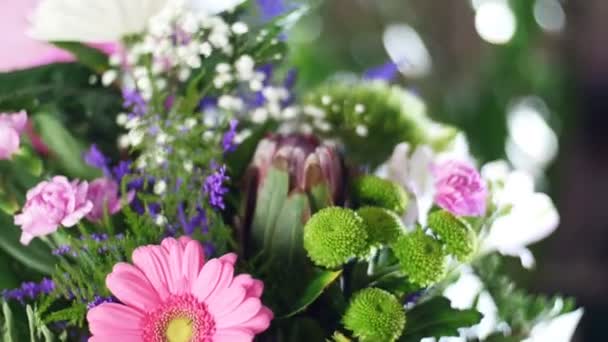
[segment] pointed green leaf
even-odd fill
[[[100,171],[88,166],[84,163],[83,156],[85,149],[82,143],[77,140],[62,124],[57,118],[49,114],[41,114],[34,117],[37,129],[43,139],[59,162],[61,168],[70,176],[78,178],[89,179],[100,176]]]
[[[289,313],[283,316],[283,318],[289,318],[303,311],[317,299],[333,282],[337,280],[342,273],[342,269],[337,271],[322,271],[318,272],[310,283],[309,283],[304,292],[295,303],[292,309]]]
[[[20,234],[20,230],[12,224],[12,218],[0,212],[0,248],[5,252],[26,266],[45,274],[52,274],[54,270],[55,258],[48,247],[44,243],[37,239],[31,242],[29,246],[24,246],[19,242]]]
[[[260,189],[258,194],[252,227],[252,240],[257,250],[265,249],[270,245],[274,234],[275,224],[282,208],[287,199],[289,183],[289,175],[286,171],[273,167],[268,172],[265,179],[261,180]]]
[[[42,161],[39,156],[35,153],[33,149],[28,146],[23,146],[15,156],[13,157],[12,162],[15,168],[21,172],[26,171],[32,175],[38,177],[42,174],[43,169],[43,165]]]
[[[54,45],[71,53],[79,62],[88,67],[99,73],[103,72],[109,68],[108,56],[104,53],[99,50],[80,43],[74,42],[53,42]]]
[[[294,193],[287,198],[280,212],[275,225],[273,237],[269,249],[270,257],[280,261],[286,268],[290,269],[302,266],[302,261],[306,261],[305,251],[303,245],[303,228],[305,223],[311,215],[311,212],[308,200],[305,194],[301,193]]]
[[[426,337],[433,337],[438,338],[452,336],[459,336],[458,329],[475,325],[481,321],[483,315],[474,309],[464,310],[452,309],[449,299],[442,297],[436,297],[415,307],[411,310],[407,312],[407,325],[403,335],[399,340],[401,342],[417,342]]]
[[[7,302],[3,300],[2,305],[2,341],[7,342],[18,342],[16,335],[16,330],[14,325],[13,314]]]

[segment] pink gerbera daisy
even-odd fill
[[[107,286],[120,303],[104,303],[90,310],[87,316],[92,336],[89,341],[102,342],[229,342],[252,341],[255,335],[267,329],[273,317],[273,312],[262,304],[260,298],[263,291],[263,283],[247,274],[234,275],[234,264],[237,258],[236,254],[227,254],[220,258],[205,261],[203,250],[198,242],[186,237],[178,239],[166,238],[161,244],[141,247],[135,250],[132,257],[134,264],[118,263],[106,279]]]

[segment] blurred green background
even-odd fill
[[[608,234],[608,212],[604,195],[608,189],[607,120],[608,108],[608,46],[605,42],[608,26],[604,23],[608,10],[608,2],[601,0],[569,1],[547,0],[331,0],[321,2],[318,9],[305,17],[288,36],[292,48],[290,60],[298,68],[301,87],[308,87],[332,78],[357,78],[374,68],[385,74],[398,68],[394,81],[419,93],[427,102],[431,115],[438,120],[454,124],[466,130],[473,153],[483,162],[503,158],[536,176],[539,189],[548,192],[555,200],[562,216],[561,225],[556,234],[534,248],[539,267],[532,272],[523,271],[515,259],[510,266],[521,284],[532,290],[576,296],[586,312],[575,341],[605,341],[603,321],[608,313],[608,270],[606,266]]]

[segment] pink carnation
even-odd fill
[[[0,114],[0,160],[10,159],[19,149],[20,143],[20,136],[26,127],[27,121],[27,115],[25,111],[21,111],[21,112],[9,114],[5,113]]]
[[[104,217],[104,213],[107,211],[108,215],[112,215],[118,212],[122,207],[122,202],[119,193],[119,186],[114,180],[106,178],[100,178],[91,182],[89,186],[87,198],[93,203],[93,208],[87,216],[87,219],[93,222],[98,222]],[[134,192],[127,193],[127,201],[130,202],[134,196]]]
[[[132,256],[133,264],[118,263],[106,279],[106,286],[121,303],[104,303],[90,310],[87,317],[92,336],[89,341],[102,342],[130,341],[135,342],[186,341],[201,342],[235,342],[252,341],[255,336],[268,328],[273,317],[272,311],[263,305],[260,299],[263,291],[263,283],[247,274],[234,275],[235,254],[227,254],[218,259],[205,260],[203,250],[199,243],[187,237],[164,239],[161,244],[141,247],[135,250]]]
[[[15,216],[14,220],[15,224],[21,226],[22,231],[21,240],[22,244],[27,245],[35,237],[43,236],[56,232],[59,226],[70,227],[75,225],[86,215],[93,209],[93,203],[87,199],[88,183],[76,181],[69,182],[67,178],[62,176],[57,176],[48,181],[44,181],[40,183],[34,188],[28,191],[26,198],[26,203],[22,210],[22,213]]]
[[[439,206],[457,216],[480,216],[484,214],[486,210],[487,189],[480,175],[475,168],[466,163],[458,161],[449,161],[432,167],[432,172],[435,179],[435,184],[436,190],[435,201]]]

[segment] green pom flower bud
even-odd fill
[[[353,196],[355,201],[360,205],[370,205],[382,207],[393,211],[400,215],[405,213],[409,200],[407,192],[399,185],[393,182],[371,175],[367,175],[361,177],[355,181],[353,188]]]
[[[370,241],[373,244],[386,244],[394,242],[405,230],[400,218],[393,211],[378,207],[362,207],[357,212],[363,219],[366,225]]]
[[[456,257],[460,261],[464,262],[468,260],[475,250],[476,242],[476,236],[474,231],[469,227],[467,223],[461,220],[445,210],[440,210],[430,214],[428,218],[428,225],[438,237],[442,243],[444,243],[445,250]]]
[[[356,293],[350,303],[343,318],[343,322],[346,328],[354,333],[352,334],[362,342],[373,341],[385,341],[389,342],[396,341],[401,335],[405,327],[406,321],[406,315],[404,309],[395,296],[390,293],[380,289],[374,288],[369,288]]]
[[[446,271],[446,262],[444,253],[441,244],[432,237],[425,234],[422,230],[418,229],[415,232],[402,236],[391,246],[395,255],[399,261],[403,270],[409,278],[410,282],[421,287],[427,287],[439,281],[444,275]]]
[[[330,207],[317,212],[306,224],[304,228],[304,246],[310,258],[316,265],[330,268],[334,268],[344,264],[352,258],[364,256],[369,250],[370,246],[364,220],[352,210],[339,207]]]

